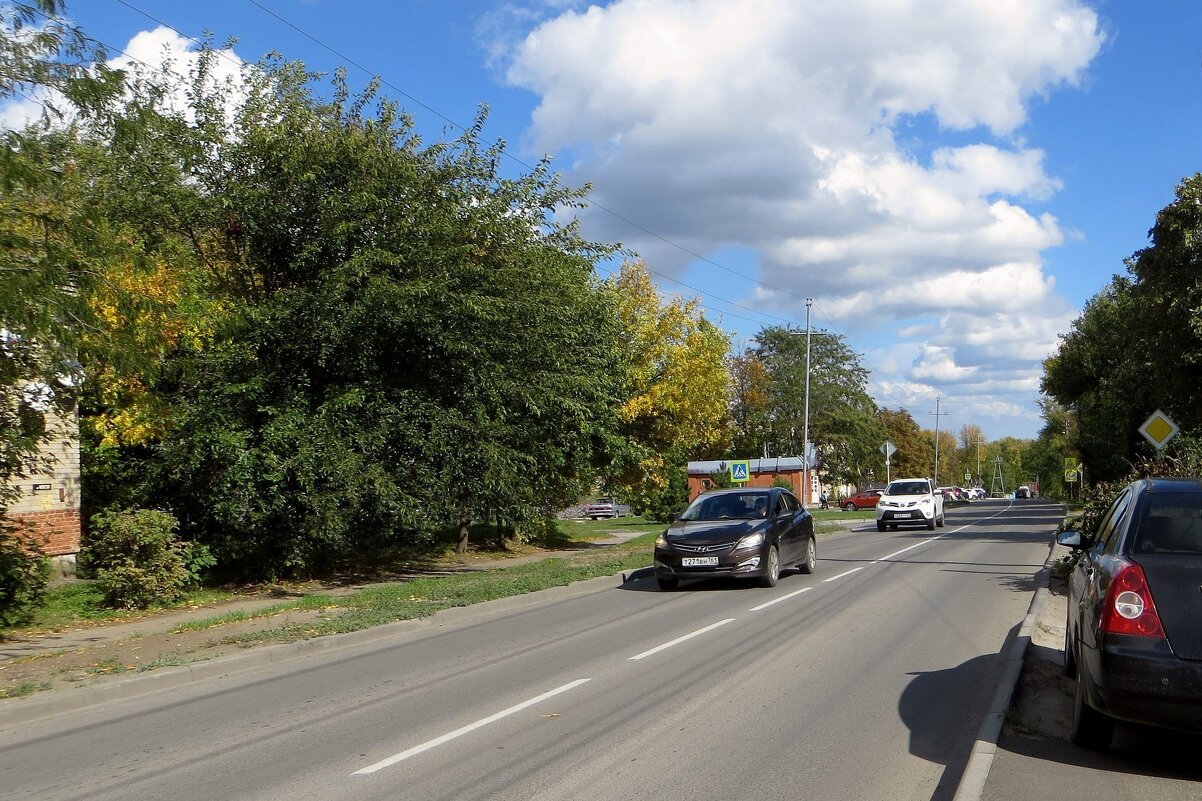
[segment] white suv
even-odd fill
[[[926,478],[907,478],[892,480],[885,489],[876,507],[876,523],[878,531],[884,531],[887,527],[894,530],[903,524],[923,524],[931,531],[937,526],[943,527],[945,520],[943,494],[937,491],[933,481]]]

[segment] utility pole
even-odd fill
[[[935,416],[935,454],[934,477],[936,485],[939,485],[939,437],[940,427],[939,418],[948,414],[940,412],[940,403],[941,399],[937,396],[936,405],[936,411],[927,413]]]
[[[977,467],[977,481],[978,485],[983,485],[981,473],[981,465],[980,448],[984,441],[979,435],[974,442],[976,446],[977,457],[976,461]]]

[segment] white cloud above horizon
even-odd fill
[[[1044,253],[1067,239],[1057,219],[1037,207],[1062,188],[1062,179],[1046,173],[1044,152],[1023,135],[1032,104],[1081,84],[1106,39],[1095,12],[1078,0],[1029,0],[1018,8],[985,0],[812,0],[620,0],[601,6],[529,4],[528,15],[544,21],[509,44],[506,80],[537,95],[524,145],[567,161],[570,183],[592,182],[596,201],[655,233],[649,237],[613,216],[587,209],[583,217],[589,236],[627,244],[663,274],[679,278],[695,259],[658,236],[705,256],[733,246],[756,254],[760,285],[746,285],[740,302],[778,315],[810,296],[841,331],[897,339],[912,357],[890,361],[897,373],[872,363],[879,403],[893,407],[900,398],[949,397],[978,423],[1032,413],[1042,362],[1076,313],[1044,269]]]

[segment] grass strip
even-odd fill
[[[283,643],[360,630],[387,623],[428,617],[439,611],[527,593],[648,566],[651,560],[650,548],[655,535],[648,533],[622,546],[608,547],[604,553],[580,555],[568,558],[551,558],[532,563],[474,573],[416,579],[408,582],[370,587],[337,600],[338,613],[303,623],[291,623],[280,627],[217,639],[208,645],[236,644],[248,647],[263,642]]]

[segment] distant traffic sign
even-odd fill
[[[749,461],[732,461],[729,466],[731,481],[735,483],[747,483],[750,479],[750,466]]]
[[[1077,480],[1077,472],[1074,468],[1070,470],[1066,470],[1064,474],[1064,478],[1066,483],[1075,483]]]

